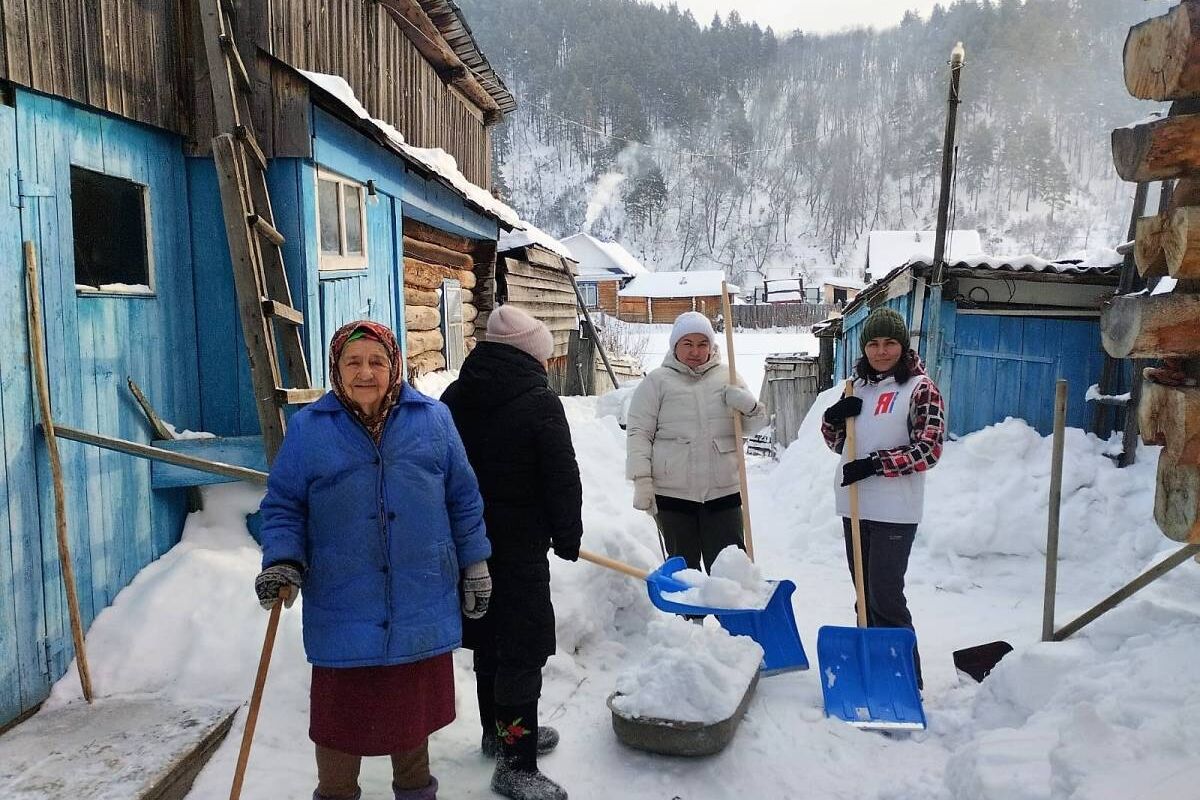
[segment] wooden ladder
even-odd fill
[[[236,44],[230,19],[233,9],[231,0],[197,0],[212,91],[217,134],[212,143],[237,297],[238,309],[250,365],[251,379],[268,463],[272,462],[282,443],[285,427],[284,406],[314,402],[325,390],[312,387],[301,338],[302,314],[293,306],[281,249],[285,239],[276,228],[266,180],[267,160],[255,136],[250,104],[252,81]],[[284,374],[292,387],[284,387]]]

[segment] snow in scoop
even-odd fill
[[[613,702],[614,707],[625,716],[708,723],[715,723],[730,717],[734,714],[761,662],[763,652],[761,647],[749,637],[733,636],[719,627],[698,625],[674,616],[664,616],[651,623],[647,637],[647,645],[637,664],[619,675],[616,685],[618,695]]]
[[[764,580],[760,570],[749,558],[745,552],[735,546],[728,546],[719,553],[712,566],[711,574],[707,575],[700,570],[686,569],[673,574],[675,578],[692,587],[685,591],[663,593],[664,599],[678,603],[702,607],[726,609],[761,609],[766,607],[775,589],[775,584]]]

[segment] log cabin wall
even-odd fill
[[[618,299],[619,281],[602,281],[596,283],[598,306],[601,311],[611,315],[616,316],[618,312]]]
[[[643,297],[618,297],[618,318],[623,321],[642,323],[650,323],[650,299]]]
[[[464,347],[468,353],[476,343],[475,332],[479,313],[475,293],[478,286],[476,264],[480,243],[476,240],[449,233],[406,217],[403,224],[405,322],[407,350],[407,368],[410,377],[447,368],[447,345],[442,316],[442,301],[443,281],[451,279],[459,281],[462,295]]]

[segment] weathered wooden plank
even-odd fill
[[[573,292],[565,292],[555,289],[550,289],[528,286],[523,283],[510,279],[508,283],[508,296],[510,302],[550,303],[575,307],[577,302]]]
[[[437,329],[441,324],[441,315],[436,307],[405,305],[405,329],[410,332],[427,331]]]
[[[264,473],[267,469],[261,436],[244,436],[195,439],[156,440],[151,442],[152,446],[174,453],[216,463],[239,467]],[[151,464],[151,479],[153,488],[158,489],[206,485],[247,479],[246,475],[230,471],[225,475],[190,468],[182,464],[176,464],[154,459]]]
[[[1165,252],[1163,248],[1164,230],[1167,224],[1167,220],[1162,214],[1140,218],[1136,224],[1136,236],[1134,254],[1138,273],[1144,277],[1161,277],[1167,275],[1167,262]]]
[[[1171,215],[1163,232],[1161,240],[1168,274],[1179,279],[1193,279],[1200,278],[1200,207],[1183,207],[1175,210]]]
[[[572,298],[573,294],[568,283],[564,291],[564,284],[557,280],[541,277],[531,277],[514,273],[506,273],[506,281],[508,285],[519,285],[528,289],[538,289],[556,293],[561,292],[565,294],[570,291]]]
[[[439,289],[445,279],[456,277],[451,269],[435,266],[406,256],[403,260],[403,281],[405,285],[418,289],[431,290]]]
[[[436,307],[440,304],[440,296],[438,292],[431,289],[422,289],[407,285],[403,287],[404,301],[406,305],[410,305]],[[468,302],[465,298],[463,302]]]
[[[565,271],[560,268],[553,268],[538,264],[523,262],[516,259],[506,258],[505,262],[508,272],[526,277],[538,278],[555,281],[560,283],[573,293],[569,279]]]
[[[474,256],[477,241],[449,233],[406,216],[403,221],[403,229],[405,238],[415,239]]]
[[[472,270],[475,262],[470,254],[444,247],[434,243],[411,237],[406,235],[404,239],[404,252],[414,258],[430,263],[459,269]]]

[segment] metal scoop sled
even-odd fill
[[[675,577],[675,573],[687,568],[685,560],[677,556],[667,560],[662,566],[647,575],[645,579],[650,600],[656,608],[669,613],[692,616],[714,615],[723,629],[734,635],[749,636],[763,648],[764,656],[760,672],[765,675],[808,669],[809,663],[799,636],[791,600],[796,585],[790,580],[770,581],[776,586],[767,606],[761,609],[732,609],[691,605],[666,599],[663,594],[686,591],[692,587]]]

